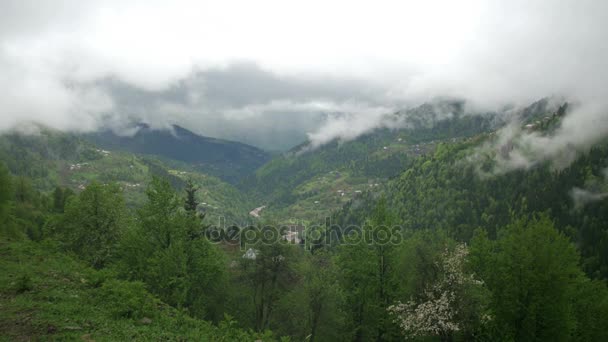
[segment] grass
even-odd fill
[[[258,335],[239,329],[229,317],[218,326],[192,317],[161,302],[147,291],[143,283],[117,280],[110,271],[99,271],[90,268],[68,255],[61,253],[52,242],[12,242],[0,237],[0,341],[59,340],[105,341],[128,340],[144,341],[163,340],[252,341],[258,339],[265,341],[273,340],[270,334]]]
[[[58,162],[55,168],[62,174],[61,184],[78,191],[79,186],[85,186],[94,180],[103,183],[110,182],[117,182],[123,188],[126,202],[129,207],[137,207],[146,201],[145,190],[152,177],[153,173],[140,156],[125,152],[112,152],[97,159],[83,162],[80,167],[70,170],[71,162]],[[173,169],[159,161],[158,163],[171,175],[184,180],[192,179],[200,189],[197,195],[200,203],[208,203],[205,207],[209,223],[217,223],[219,217],[224,217],[230,222],[234,221],[240,223],[248,219],[248,212],[252,209],[251,205],[244,200],[242,195],[231,185],[218,178],[187,169],[185,164],[183,169]]]

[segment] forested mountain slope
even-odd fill
[[[181,162],[159,159],[153,156],[140,155],[129,152],[105,150],[75,135],[42,128],[37,134],[6,133],[0,136],[0,158],[14,175],[18,176],[24,187],[49,193],[58,186],[68,188],[78,193],[93,181],[104,183],[118,183],[124,190],[127,205],[133,207],[142,203],[145,197],[144,191],[154,176],[168,179],[178,190],[183,188],[187,180],[192,180],[201,189],[197,194],[201,210],[206,212],[209,218],[215,221],[221,216],[229,220],[241,224],[248,219],[248,213],[252,206],[242,194],[231,185],[213,176],[199,172],[197,167]]]
[[[253,207],[242,192],[179,161],[159,160],[126,152],[104,151],[71,135],[48,131],[33,136],[7,135],[0,138],[0,303],[0,329],[10,339],[148,339],[271,340],[278,335],[296,341],[398,341],[407,338],[432,341],[493,340],[606,341],[608,314],[606,211],[608,141],[579,151],[578,157],[569,164],[531,162],[527,169],[500,170],[500,161],[522,146],[513,138],[503,141],[492,116],[455,115],[427,128],[376,131],[351,142],[331,144],[306,153],[283,156],[262,168],[247,189],[256,201],[271,200],[268,215],[263,211],[256,224],[213,227],[212,210],[203,218],[198,210],[208,199],[228,201],[227,208]],[[551,114],[533,109],[517,129],[518,134],[553,135],[566,111],[563,106]],[[288,239],[283,224],[294,211],[316,225],[296,226],[297,240]],[[335,208],[340,208],[329,223],[317,220]],[[321,204],[314,210],[302,204]]]
[[[280,219],[294,219],[305,220],[322,219],[352,199],[360,196],[367,191],[378,192],[379,187],[408,167],[418,157],[433,151],[438,143],[443,141],[453,143],[475,135],[493,130],[504,124],[504,117],[493,113],[468,113],[464,102],[443,100],[424,104],[418,107],[394,113],[388,116],[395,124],[395,129],[381,128],[350,141],[335,140],[315,149],[307,142],[272,160],[257,170],[255,174],[245,179],[240,186],[262,205],[266,205],[266,215]]]
[[[403,229],[440,229],[448,231],[451,236],[461,241],[470,241],[476,228],[481,227],[492,237],[500,236],[500,228],[511,222],[514,217],[530,217],[542,213],[548,214],[558,229],[567,235],[575,242],[583,257],[583,267],[588,274],[596,278],[608,279],[608,234],[605,223],[608,219],[608,201],[604,200],[608,185],[606,170],[608,163],[608,142],[592,147],[566,168],[555,168],[550,162],[540,163],[528,170],[516,170],[503,174],[492,175],[483,172],[491,169],[494,163],[493,154],[499,151],[480,156],[478,148],[483,141],[494,139],[493,135],[483,135],[464,142],[439,145],[435,152],[415,160],[410,167],[388,183],[381,196],[368,194],[350,202],[333,217],[334,224],[344,226],[350,224],[363,224],[380,197],[385,196]]]
[[[160,130],[151,128],[144,124],[140,124],[134,136],[120,136],[109,130],[83,135],[83,138],[106,149],[113,150],[127,151],[135,153],[155,155],[174,160],[185,162],[195,167],[201,172],[215,176],[232,183],[236,183],[241,178],[252,173],[260,166],[270,159],[269,154],[255,147],[241,143],[200,136],[182,127],[174,125],[169,129]]]

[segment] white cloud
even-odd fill
[[[232,138],[249,134],[244,128],[256,118],[258,125],[252,132],[266,138],[280,127],[262,121],[271,120],[285,124],[286,130],[298,130],[286,120],[276,120],[280,110],[297,122],[302,138],[306,132],[317,141],[327,141],[334,137],[349,138],[384,125],[380,113],[441,96],[459,97],[480,108],[495,109],[507,104],[524,104],[545,96],[564,95],[594,109],[572,112],[560,134],[579,134],[575,121],[598,122],[579,129],[592,130],[590,137],[603,136],[607,105],[605,91],[608,78],[608,24],[605,19],[608,2],[588,0],[542,1],[421,0],[417,1],[310,1],[294,3],[276,0],[246,1],[55,1],[11,0],[0,3],[0,104],[4,113],[0,119],[0,129],[7,129],[25,121],[39,121],[57,128],[87,130],[107,120],[115,125],[141,120],[188,124],[201,133]],[[258,76],[232,74],[232,78],[224,78],[222,87],[211,84],[223,80],[208,73],[197,85],[188,83],[194,73],[217,70],[230,74],[234,62],[249,60],[270,74],[258,88],[249,83],[241,90],[242,80],[260,80]],[[146,103],[128,100],[97,85],[110,76],[146,93]],[[331,118],[321,128],[320,112],[325,111],[347,111],[345,119]],[[175,89],[188,93],[190,104],[170,98]],[[309,114],[312,124],[300,125]]]

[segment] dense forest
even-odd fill
[[[608,83],[608,0],[542,0],[270,1],[156,0],[152,1],[0,0],[0,341],[108,341],[315,342],[608,341]]]
[[[481,149],[496,137],[485,123],[467,117],[450,120],[432,131],[380,131],[348,143],[336,143],[306,154],[277,157],[241,185],[242,193],[226,191],[230,187],[194,171],[178,171],[187,165],[141,156],[104,151],[60,132],[31,138],[17,134],[2,138],[3,163],[0,169],[0,207],[2,268],[0,328],[8,339],[39,337],[97,339],[157,339],[342,341],[441,340],[605,340],[608,315],[608,253],[604,196],[608,148],[603,143],[582,152],[569,166],[560,168],[547,161],[526,170],[496,173],[496,151]],[[298,201],[289,190],[330,172],[348,174],[350,179],[381,179],[384,183],[343,201],[327,220],[311,219],[307,226],[295,225],[296,235],[286,235],[294,226],[269,214],[240,225],[218,223],[201,203],[221,192],[226,200],[245,201],[233,210],[264,200],[273,203]],[[392,141],[403,142],[401,153],[433,140],[432,146],[418,154],[388,153],[378,160],[365,156]],[[76,162],[93,164],[85,187],[75,188],[77,173],[61,172]],[[129,194],[125,176],[143,183],[140,195]],[[477,127],[465,135],[446,134],[463,123]],[[557,113],[537,129],[549,133],[562,113]],[[381,168],[367,172],[361,164]],[[99,160],[116,166],[101,168]]]

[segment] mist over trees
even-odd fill
[[[179,193],[167,181],[156,177],[149,185],[143,205],[134,210],[127,208],[119,185],[92,183],[77,195],[64,188],[57,188],[47,195],[32,189],[27,179],[12,176],[2,166],[0,176],[3,191],[0,198],[4,239],[56,240],[60,249],[93,267],[111,272],[103,282],[110,285],[114,278],[140,282],[160,300],[195,317],[220,323],[228,317],[241,327],[263,335],[271,331],[278,336],[289,336],[294,340],[326,341],[343,340],[363,341],[437,338],[441,340],[604,340],[608,314],[608,291],[603,280],[591,279],[584,270],[579,250],[565,233],[558,231],[551,215],[539,213],[522,216],[513,211],[505,226],[491,224],[488,218],[471,232],[465,226],[434,229],[407,228],[398,208],[389,205],[395,198],[382,198],[372,206],[361,228],[341,237],[337,244],[325,244],[323,239],[295,245],[280,238],[272,243],[257,242],[244,248],[210,241],[204,232],[208,227],[197,213],[196,185],[190,183]],[[25,219],[22,207],[40,215],[40,219]],[[423,158],[421,162],[427,178],[435,173]],[[416,164],[396,182],[402,182],[418,170]],[[251,231],[261,235],[272,224],[268,222]],[[435,159],[442,160],[453,152],[438,150]]]

